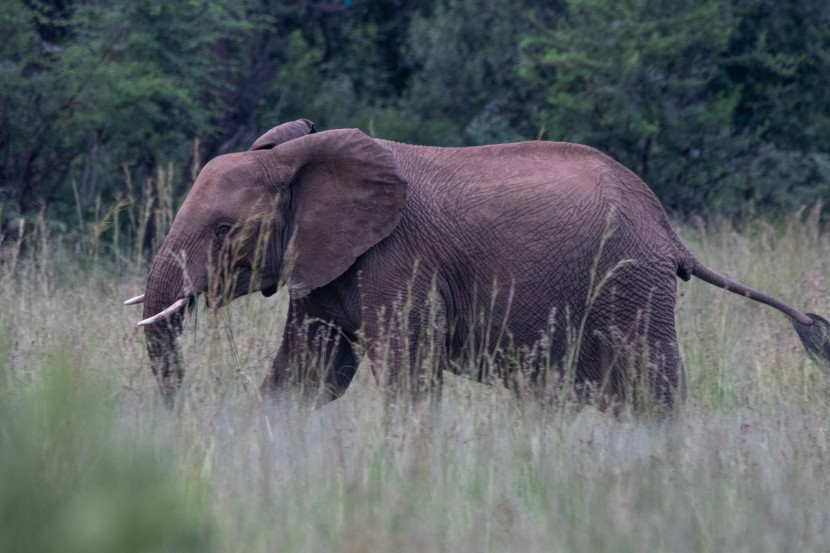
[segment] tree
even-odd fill
[[[401,106],[419,115],[415,122],[428,129],[424,140],[439,145],[470,145],[519,140],[533,134],[532,124],[527,121],[527,85],[517,76],[520,36],[528,30],[527,2],[504,2],[500,0],[442,0],[429,12],[415,17],[410,28],[406,48],[409,63],[413,66],[411,81],[401,101]]]
[[[191,2],[174,10],[165,2],[65,3],[59,11],[46,2],[12,0],[12,7],[0,16],[0,31],[10,39],[3,43],[4,70],[0,74],[0,127],[4,129],[1,140],[3,195],[23,214],[58,199],[73,205],[71,182],[76,184],[81,209],[85,209],[100,191],[113,188],[122,177],[122,165],[148,172],[164,159],[174,159],[190,149],[190,141],[208,122],[210,107],[196,100],[210,74],[211,55],[204,45],[211,43],[221,27],[227,25],[225,14],[211,2]],[[203,28],[199,35],[188,31],[193,24]]]
[[[712,0],[690,3],[668,0],[570,0],[565,15],[554,28],[540,26],[523,41],[523,77],[545,92],[540,121],[547,129],[547,137],[591,144],[611,154],[644,178],[668,205],[681,212],[699,212],[716,206],[734,213],[793,208],[817,201],[830,191],[830,162],[826,130],[828,124],[827,51],[830,9],[822,2],[802,0],[793,4],[759,0]]]
[[[658,193],[677,203],[686,189],[693,188],[703,180],[717,180],[717,168],[706,164],[728,134],[736,97],[715,86],[720,75],[719,60],[728,47],[733,17],[720,0],[691,3],[667,0],[624,0],[612,3],[605,0],[570,0],[565,16],[554,29],[541,29],[524,42],[523,76],[546,90],[540,117],[548,138],[591,144],[613,156],[647,180]]]

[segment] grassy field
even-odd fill
[[[830,377],[809,362],[786,318],[773,310],[696,281],[681,284],[677,313],[681,346],[688,371],[689,399],[679,418],[661,423],[611,417],[590,408],[576,411],[521,404],[507,391],[449,377],[440,415],[417,408],[383,418],[383,396],[365,367],[343,399],[314,412],[288,407],[263,408],[256,394],[279,342],[286,296],[243,298],[214,317],[203,311],[188,324],[182,341],[188,374],[184,399],[173,413],[163,407],[147,364],[142,335],[134,326],[141,310],[120,303],[143,289],[143,269],[128,260],[98,260],[85,244],[49,235],[35,226],[28,249],[18,251],[11,236],[2,250],[0,309],[0,551],[246,551],[448,551],[650,551],[827,551],[830,541]],[[680,229],[683,237],[708,265],[804,309],[830,316],[830,235],[819,233],[816,217],[805,214],[774,226],[759,222],[739,232],[724,222]]]

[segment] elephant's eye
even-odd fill
[[[229,232],[231,228],[229,224],[224,223],[217,226],[215,230],[215,233],[218,238],[224,238]]]

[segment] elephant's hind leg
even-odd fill
[[[615,327],[609,333],[602,333],[595,344],[596,360],[592,367],[591,376],[582,383],[594,392],[594,401],[601,407],[621,407],[621,403],[629,406],[637,413],[670,413],[685,400],[685,372],[676,339],[673,322],[670,327],[664,326],[657,332],[627,333]]]
[[[594,338],[584,354],[591,365],[582,369],[593,374],[592,379],[599,382],[600,396],[613,403],[622,400],[639,413],[654,412],[658,413],[671,412],[685,399],[685,371],[677,342],[674,316],[675,300],[674,274],[663,281],[649,287],[641,286],[624,288],[620,286],[602,298],[600,305],[591,318]]]
[[[670,413],[683,404],[686,394],[685,370],[678,345],[675,325],[676,281],[673,275],[669,280],[671,286],[658,287],[651,296],[650,311],[645,317],[649,324],[644,330],[645,339],[644,348],[644,358],[648,360],[645,369],[647,373],[647,397],[644,407],[648,410]]]

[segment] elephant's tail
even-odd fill
[[[808,326],[813,324],[813,319],[806,314],[784,303],[777,299],[758,291],[738,282],[729,279],[698,262],[691,270],[691,274],[706,282],[729,291],[768,305],[775,308],[784,313],[794,321]]]
[[[782,312],[788,316],[810,357],[825,370],[830,370],[830,323],[819,315],[802,312],[779,300],[726,277],[697,262],[690,271],[692,275],[697,277],[706,282],[729,291],[768,305]]]

